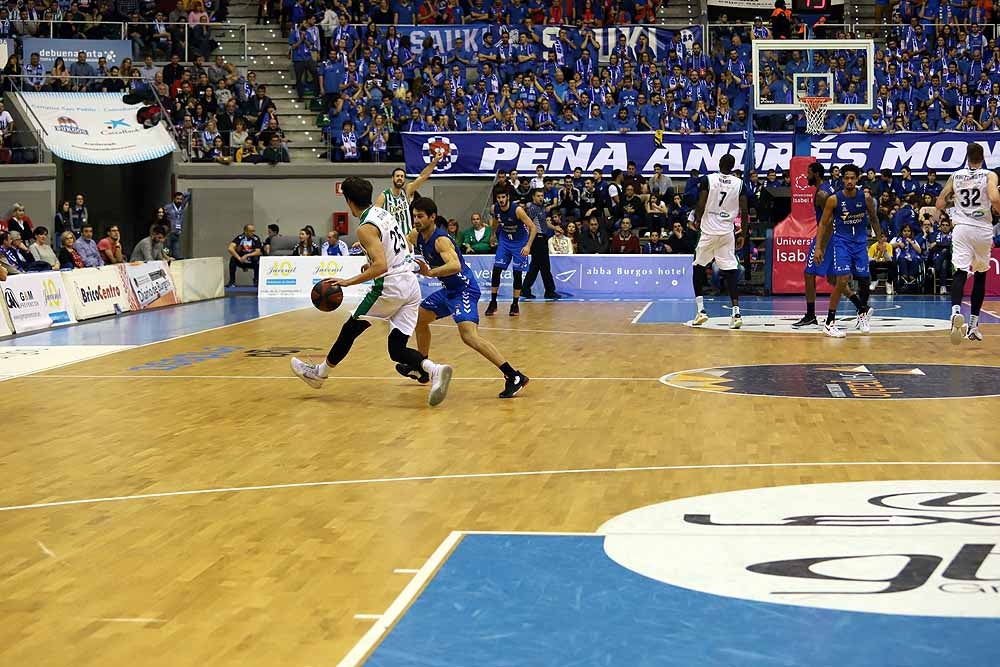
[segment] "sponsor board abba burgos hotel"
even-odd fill
[[[666,584],[719,596],[776,604],[891,615],[1000,619],[1000,481],[937,480],[857,482],[788,486],[742,490],[670,501],[637,509],[611,519],[601,527],[606,555],[623,567]]]

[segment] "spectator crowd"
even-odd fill
[[[180,235],[183,223],[183,212],[188,202],[183,194],[177,193],[171,203],[155,210],[146,236],[138,241],[130,253],[124,248],[120,226],[111,222],[103,227],[103,237],[96,238],[95,226],[90,217],[83,194],[77,194],[72,202],[64,200],[54,218],[51,227],[33,222],[22,203],[16,202],[12,205],[9,216],[0,218],[0,279],[22,273],[95,267],[127,262],[168,261],[180,258]],[[168,213],[172,209],[173,217]]]
[[[392,0],[349,3],[343,0],[261,0],[260,14],[279,18],[286,33],[298,98],[313,94],[332,159],[339,161],[383,161],[398,154],[400,131],[579,131],[711,133],[745,130],[753,85],[760,86],[763,103],[791,101],[794,74],[806,71],[831,73],[833,90],[810,90],[841,103],[872,102],[872,113],[829,114],[825,123],[828,132],[977,131],[1000,129],[1000,45],[981,28],[993,20],[992,4],[934,0],[896,2],[883,30],[859,35],[820,26],[815,33],[824,38],[876,37],[875,82],[869,91],[864,52],[847,49],[816,53],[814,68],[806,70],[804,52],[777,51],[766,57],[761,73],[751,71],[751,40],[798,34],[802,29],[795,17],[776,10],[769,26],[759,19],[751,25],[730,24],[724,15],[712,28],[708,52],[700,41],[684,41],[679,30],[656,53],[644,34],[633,45],[620,33],[607,62],[599,62],[595,29],[630,23],[652,23],[662,16],[665,0],[495,0]],[[120,38],[120,28],[107,22],[126,19],[136,61],[90,63],[83,52],[68,67],[61,59],[47,72],[34,54],[11,55],[3,71],[3,89],[128,91],[142,94],[155,91],[191,159],[209,162],[285,162],[291,160],[275,104],[255,75],[212,55],[211,25],[228,17],[226,0],[185,0],[166,13],[148,0],[89,1],[13,0],[0,10],[0,37],[47,34],[50,19],[56,37]],[[461,38],[446,50],[430,36],[417,46],[397,28],[402,25],[475,25],[482,28],[480,44],[465,44]],[[794,116],[762,115],[755,120],[759,129],[787,129]],[[538,27],[556,27],[556,39],[545,46]],[[180,63],[186,40],[192,63]],[[161,68],[153,60],[170,58]]]

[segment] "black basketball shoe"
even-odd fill
[[[395,366],[396,371],[403,376],[414,380],[423,385],[429,383],[430,379],[428,374],[421,369],[419,370],[413,368],[405,364],[397,363]]]
[[[807,326],[811,326],[818,325],[818,321],[815,315],[804,315],[800,320],[790,325],[794,328],[801,328]]]
[[[506,378],[504,390],[499,394],[499,398],[504,399],[513,397],[525,386],[529,383],[529,378],[522,373],[518,372],[513,376]]]

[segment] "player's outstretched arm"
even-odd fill
[[[1000,178],[996,173],[991,171],[988,175],[988,189],[989,197],[993,211],[1000,216],[1000,189],[998,189],[1000,182]]]
[[[832,221],[837,205],[837,198],[835,194],[828,197],[819,226],[815,251],[815,260],[817,264],[821,263],[825,250],[827,244],[832,232]]]
[[[443,153],[439,152],[435,152],[428,164],[414,180],[404,186],[404,191],[408,198],[413,196],[415,192],[419,189],[419,186],[429,179],[433,173],[436,167],[443,157]]]
[[[954,193],[953,176],[950,176],[948,180],[944,186],[935,203],[936,208],[943,211],[946,207],[948,198]]]
[[[384,275],[388,269],[381,238],[378,230],[374,225],[364,224],[357,228],[358,241],[364,249],[369,261],[360,274],[348,279],[333,279],[334,283],[342,287],[360,284]]]

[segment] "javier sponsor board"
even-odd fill
[[[796,398],[881,400],[991,397],[1000,395],[1000,367],[950,364],[922,364],[772,364],[694,369],[670,373],[660,378],[661,383],[673,387],[706,392]]]
[[[1000,481],[936,480],[835,483],[751,489],[676,500],[637,509],[611,519],[601,527],[606,555],[624,567],[668,584],[725,597],[778,604],[893,615],[1000,619]]]
[[[19,333],[52,327],[71,323],[75,321],[71,313],[64,283],[60,272],[44,272],[12,275],[3,284],[4,298],[15,333]]]
[[[169,269],[164,261],[117,265],[125,280],[131,289],[130,294],[130,302],[133,310],[139,310],[177,304],[178,300]]]
[[[285,297],[308,297],[314,284],[326,278],[348,278],[360,273],[362,268],[367,261],[364,257],[356,256],[340,257],[313,256],[309,257],[262,257],[260,261],[260,284],[258,290],[258,298]],[[368,290],[369,283],[344,288],[345,298],[361,298]]]
[[[66,288],[69,293],[77,319],[82,320],[131,310],[130,293],[118,268],[114,266],[107,266],[72,270],[63,273]]]

